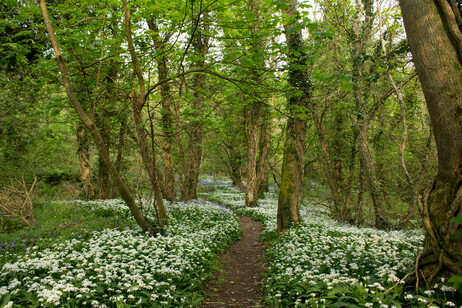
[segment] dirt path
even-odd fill
[[[260,283],[262,279],[262,273],[264,269],[264,255],[265,249],[260,240],[260,236],[262,224],[254,221],[247,217],[239,217],[243,233],[241,239],[232,244],[229,248],[227,252],[220,257],[221,268],[220,272],[215,273],[214,277],[205,290],[207,298],[204,302],[203,308],[215,307],[262,307],[262,293]]]

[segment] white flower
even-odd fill
[[[430,296],[436,292],[433,290],[425,290],[424,293],[425,294],[429,296]]]
[[[13,301],[9,301],[4,307],[5,308],[12,308],[14,303]]]

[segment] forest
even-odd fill
[[[462,307],[462,0],[169,0],[1,0],[0,15],[0,307]],[[216,277],[216,271],[224,273],[222,255],[232,254],[234,243],[245,240],[249,232],[261,232],[248,246],[259,250],[250,267],[262,269],[253,277],[257,291],[242,282]],[[235,295],[223,300],[218,290],[229,290],[239,284],[258,299]],[[237,263],[245,263],[244,252],[235,256]]]

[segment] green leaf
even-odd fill
[[[352,90],[354,86],[354,83],[353,82],[350,82],[342,84],[341,89],[342,91],[347,92]]]
[[[450,222],[452,222],[458,224],[462,224],[462,215],[458,216],[457,216],[451,219]]]
[[[11,8],[12,7],[17,7],[18,5],[18,4],[17,0],[3,0],[3,2],[6,6]]]
[[[11,297],[11,295],[9,294],[7,294],[4,299],[1,305],[1,307],[3,307],[10,301]]]
[[[462,275],[454,275],[456,276],[452,276],[448,281],[449,283],[453,284],[454,287],[460,292],[462,292]]]
[[[462,229],[461,229],[459,230],[458,230],[451,235],[451,239],[457,239],[462,237]]]

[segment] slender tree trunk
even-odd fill
[[[242,182],[241,168],[242,168],[243,155],[240,150],[240,145],[234,142],[229,145],[224,145],[225,151],[228,157],[229,165],[230,178],[233,186],[243,191],[245,190],[244,186]]]
[[[110,180],[109,171],[107,167],[104,162],[104,160],[100,155],[99,159],[98,170],[98,199],[107,199],[111,197]],[[110,119],[108,113],[106,109],[104,109],[101,116],[99,120],[100,133],[106,148],[107,152],[110,152],[110,128],[111,130]]]
[[[360,164],[359,162],[360,167],[358,171],[358,175],[359,189],[357,201],[357,209],[356,224],[360,225],[364,221],[362,213],[363,212],[364,196],[365,187],[364,182],[363,169],[364,171],[362,159],[360,157]]]
[[[116,160],[115,164],[117,172],[120,174],[122,168],[123,162],[123,154],[125,139],[127,128],[127,116],[123,112],[120,116],[119,141],[118,139],[117,152]],[[116,189],[115,184],[112,188],[112,195],[115,196],[116,194]]]
[[[284,146],[282,170],[278,200],[277,223],[277,229],[279,235],[293,224],[299,222],[299,197],[303,179],[306,130],[306,110],[310,101],[311,89],[310,78],[304,61],[306,55],[303,49],[304,44],[301,31],[293,31],[292,26],[298,22],[297,13],[297,6],[298,2],[295,0],[290,0],[287,9],[282,12],[291,20],[284,25],[286,39],[288,46],[289,75],[288,80],[294,94],[289,97],[288,108],[289,115],[287,123],[286,136]]]
[[[398,100],[400,107],[400,117],[402,128],[402,137],[401,142],[399,148],[399,157],[400,165],[405,176],[411,198],[412,199],[415,194],[415,189],[413,181],[407,169],[405,158],[406,147],[408,140],[408,129],[406,117],[406,105],[404,101],[403,96],[394,79],[391,73],[389,64],[388,59],[388,54],[386,46],[386,43],[383,32],[383,27],[381,10],[379,1],[377,1],[377,11],[379,19],[379,29],[381,42],[382,46],[382,50],[385,60],[387,76],[393,88],[395,94]]]
[[[368,42],[370,41],[371,29],[373,21],[372,16],[372,12],[373,0],[364,0],[364,8],[361,0],[356,0],[356,17],[353,24],[354,39],[353,40],[353,81],[355,82],[354,89],[355,103],[357,115],[357,138],[358,148],[364,170],[364,173],[372,199],[375,215],[375,224],[377,228],[383,228],[384,224],[382,209],[384,204],[383,197],[377,177],[369,147],[368,136],[368,122],[364,88],[363,87],[363,55]]]
[[[161,102],[162,109],[161,114],[161,125],[163,132],[162,157],[164,165],[164,174],[163,197],[172,202],[176,197],[176,187],[173,161],[172,157],[172,153],[175,130],[173,122],[173,115],[171,105],[172,98],[170,84],[166,82],[160,86]],[[164,40],[160,37],[157,25],[152,21],[148,21],[149,29],[153,31],[153,40],[157,51],[161,54],[156,58],[158,73],[158,81],[165,80],[168,78],[168,71],[167,58],[165,54],[166,45]]]
[[[257,167],[257,179],[258,187],[257,198],[260,199],[264,197],[264,193],[269,191],[269,162],[268,160],[269,150],[271,143],[271,113],[270,109],[268,105],[263,105],[262,110],[260,135],[259,156]]]
[[[122,167],[123,161],[123,150],[125,142],[125,138],[127,129],[127,116],[123,113],[120,117],[120,118],[119,139],[117,149],[116,166],[117,172],[118,170],[119,174]]]
[[[334,200],[334,211],[333,211],[336,215],[340,216],[342,207],[341,200],[341,192],[337,180],[331,170],[330,162],[331,160],[330,155],[328,149],[329,147],[326,135],[320,119],[316,109],[314,105],[310,105],[311,114],[315,126],[319,141],[321,149],[322,168],[323,172],[328,184]]]
[[[80,122],[76,123],[77,129],[77,133],[78,153],[80,172],[81,176],[82,186],[86,199],[94,199],[95,191],[92,178],[90,158],[89,151],[89,142],[85,125]]]
[[[156,212],[159,225],[162,229],[168,222],[168,216],[163,202],[162,195],[156,172],[155,157],[155,153],[150,154],[148,138],[143,123],[142,110],[146,102],[147,96],[145,80],[135,51],[131,31],[130,13],[127,0],[123,0],[124,22],[126,37],[134,71],[138,79],[139,93],[134,91],[132,99],[133,114],[138,140],[140,152],[151,182],[155,196],[156,201],[154,205]]]
[[[152,228],[151,224],[148,222],[139,210],[134,199],[122,180],[113,163],[107,151],[103,140],[94,122],[87,116],[75,94],[70,81],[70,75],[65,64],[54,30],[51,24],[45,2],[45,0],[40,0],[39,4],[44,20],[45,26],[55,53],[55,55],[63,83],[68,97],[70,101],[80,118],[92,135],[101,157],[107,166],[116,186],[121,196],[126,203],[133,215],[135,219],[144,232],[148,232],[151,234],[155,234],[156,230]]]
[[[425,191],[420,200],[419,207],[425,231],[424,249],[421,257],[418,261],[418,269],[429,285],[438,282],[440,277],[447,277],[457,274],[462,274],[462,238],[450,238],[457,230],[461,230],[461,226],[450,222],[451,218],[462,214],[462,69],[462,34],[457,24],[460,14],[457,8],[453,11],[449,3],[443,0],[401,0],[400,4],[408,40],[429,112],[438,152],[438,172],[433,184]]]

